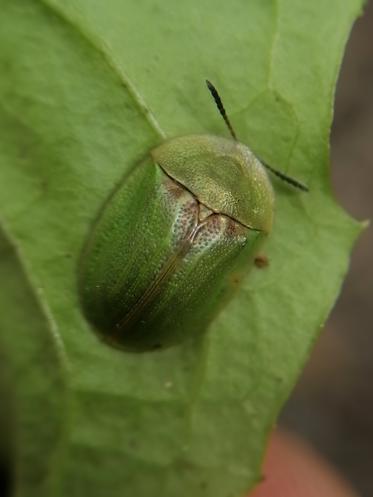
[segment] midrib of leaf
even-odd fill
[[[48,0],[37,0],[48,9],[55,14],[64,22],[68,24],[83,38],[103,57],[108,65],[115,73],[119,78],[128,92],[136,106],[160,138],[165,139],[166,136],[151,110],[147,105],[139,91],[137,90],[123,70],[123,69],[119,67],[115,60],[110,54],[110,47],[106,44],[104,44],[95,37],[94,34],[81,25],[78,20],[74,20],[66,11],[57,4]]]
[[[272,43],[270,48],[269,61],[268,71],[267,84],[267,88],[272,91],[275,90],[272,85],[273,71],[273,67],[274,55],[276,48],[277,43],[279,34],[278,30],[279,28],[279,7],[278,0],[273,0],[274,20],[274,26],[272,36]]]

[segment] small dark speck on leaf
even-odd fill
[[[262,254],[260,254],[256,256],[254,260],[254,263],[257,268],[262,269],[268,267],[269,263],[269,261],[268,257]]]

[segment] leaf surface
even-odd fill
[[[302,0],[202,2],[91,0],[3,0],[0,21],[0,194],[4,247],[1,266],[7,279],[0,304],[0,346],[10,370],[13,394],[16,496],[97,496],[236,497],[247,491],[260,479],[260,464],[266,438],[305,361],[313,343],[339,291],[352,246],[361,228],[336,205],[329,183],[329,134],[335,83],[347,34],[362,5],[361,0],[339,0],[306,2]],[[277,196],[275,228],[265,250],[271,264],[264,271],[254,268],[235,298],[217,318],[203,343],[189,344],[150,354],[125,354],[100,343],[82,316],[77,288],[77,273],[82,244],[103,201],[127,170],[167,136],[207,132],[228,135],[204,85],[204,78],[210,79],[219,89],[239,138],[265,161],[307,183],[311,192],[305,195],[274,181]]]

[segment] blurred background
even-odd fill
[[[283,413],[279,424],[303,437],[328,458],[349,479],[361,496],[368,497],[373,496],[373,233],[372,226],[364,232],[354,250],[350,270],[338,301],[323,331],[304,372]],[[337,88],[334,124],[331,137],[332,177],[335,194],[341,204],[356,220],[373,219],[373,11],[373,1],[369,1],[363,15],[354,26],[347,48]]]

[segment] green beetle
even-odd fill
[[[170,139],[151,151],[147,159],[137,165],[107,201],[86,242],[81,259],[80,276],[80,295],[85,315],[102,338],[111,345],[130,351],[142,352],[167,347],[201,335],[221,308],[233,294],[235,275],[243,275],[248,271],[263,241],[271,231],[274,207],[274,194],[266,168],[294,186],[307,190],[304,185],[261,163],[246,146],[238,142],[215,87],[207,81],[208,87],[232,135],[232,140],[212,135],[190,135]]]

